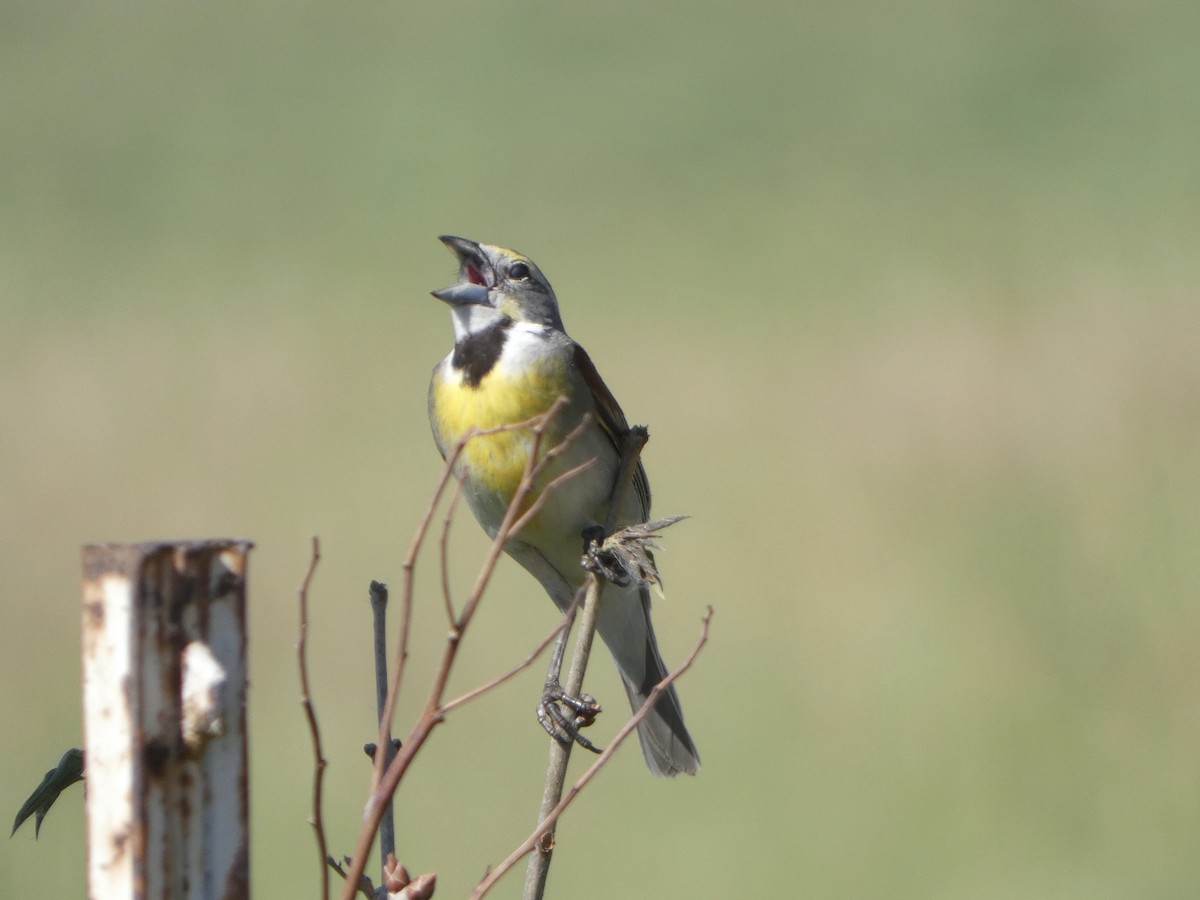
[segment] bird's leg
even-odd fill
[[[537,707],[537,720],[550,736],[564,744],[574,742],[593,752],[600,752],[599,748],[580,734],[580,729],[590,726],[602,710],[594,698],[584,692],[578,697],[570,697],[561,685],[561,672],[567,640],[579,603],[575,602],[567,613],[568,621],[556,642],[551,658],[542,696]]]
[[[537,709],[538,721],[549,734],[561,743],[575,742],[594,752],[599,752],[598,748],[580,734],[580,730],[592,724],[602,708],[595,699],[582,691],[579,697],[570,697],[561,685],[561,672],[569,630],[573,624],[575,613],[580,604],[576,601],[568,615],[569,621],[555,644],[542,696]],[[602,549],[605,534],[602,526],[596,525],[582,531],[583,547],[583,568],[606,580],[616,582],[620,577],[611,564],[608,556]]]

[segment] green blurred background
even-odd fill
[[[657,619],[669,662],[687,654],[707,603],[716,607],[711,644],[680,689],[705,762],[697,780],[653,781],[631,745],[568,815],[549,886],[556,897],[1192,898],[1200,894],[1200,617],[1197,548],[1200,537],[1200,7],[1193,2],[641,3],[71,3],[9,0],[0,11],[0,581],[6,614],[0,645],[0,809],[12,813],[65,748],[79,743],[79,546],[87,542],[220,536],[252,537],[253,872],[257,897],[316,895],[316,863],[307,817],[311,756],[297,700],[295,595],[316,533],[325,553],[313,592],[315,692],[329,756],[327,821],[332,849],[350,850],[369,772],[359,747],[373,736],[367,581],[400,582],[400,560],[440,468],[424,419],[427,373],[452,342],[448,315],[429,295],[456,271],[435,235],[456,233],[525,250],[550,274],[572,334],[587,346],[632,420],[652,427],[646,457],[660,513],[694,516],[670,534]],[[546,749],[531,715],[541,664],[483,704],[458,712],[437,734],[400,794],[402,857],[413,870],[439,873],[439,896],[460,897],[532,828]],[[79,897],[83,883],[82,792],[75,788],[51,814],[38,844],[28,826],[0,851],[0,894]],[[553,623],[552,607],[524,573],[505,563],[452,686],[462,690],[516,661]],[[444,632],[431,559],[420,572],[419,640],[400,725],[410,723]],[[452,550],[461,592],[485,544],[465,517]],[[624,701],[607,658],[589,684],[618,714]],[[519,873],[496,896],[519,895]],[[603,743],[619,714],[596,726]]]

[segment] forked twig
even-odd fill
[[[439,707],[438,713],[442,716],[498,687],[529,667],[567,627],[579,603],[578,597],[564,612],[563,619],[534,649],[528,656],[508,671],[451,700],[444,703]]]
[[[597,460],[593,457],[562,473],[548,483],[525,512],[511,527],[511,535],[517,535],[541,511],[550,493],[566,482],[595,466]],[[573,442],[582,432],[582,426],[566,436]]]
[[[702,621],[701,634],[694,648],[681,666],[661,680],[652,690],[643,703],[595,760],[573,785],[526,840],[488,874],[479,884],[471,896],[471,900],[478,900],[486,895],[496,883],[526,855],[537,849],[552,831],[558,819],[580,792],[608,762],[619,747],[636,729],[639,724],[648,716],[661,696],[670,686],[690,669],[707,641],[710,621],[714,610],[709,606]]]
[[[539,446],[541,430],[560,413],[567,401],[565,397],[559,397],[545,413],[520,423],[489,429],[469,431],[455,446],[446,459],[442,473],[430,501],[419,523],[402,566],[404,573],[404,587],[402,597],[402,623],[396,663],[389,689],[384,714],[380,719],[380,736],[376,747],[385,747],[387,743],[386,733],[393,719],[407,661],[415,578],[415,563],[428,533],[430,524],[447,486],[453,476],[454,468],[470,440],[499,433],[527,428],[535,429],[535,439]],[[377,754],[372,780],[372,793],[377,792],[386,764],[386,757]]]
[[[364,875],[359,879],[356,893],[360,893],[369,900],[376,900],[374,886],[369,879]],[[347,876],[347,872],[343,865],[331,856],[326,857],[326,863],[329,869],[335,871],[345,879]]]
[[[364,822],[348,865],[342,900],[351,900],[365,867],[387,798],[391,797],[410,764],[433,730],[443,719],[442,700],[461,640],[475,613],[506,544],[530,518],[520,512],[548,466],[583,434],[587,420],[568,434],[554,447],[542,454],[541,449],[549,425],[561,412],[567,401],[561,396],[544,414],[524,422],[492,429],[470,432],[459,441],[449,456],[434,496],[419,525],[404,565],[405,577],[403,622],[401,630],[401,642],[381,724],[381,738],[377,752],[371,795],[364,814]],[[533,436],[525,470],[462,610],[453,624],[423,712],[392,762],[383,769],[386,740],[383,735],[393,716],[407,654],[409,627],[411,615],[415,560],[427,534],[437,504],[467,443],[476,437],[521,429],[529,430]],[[540,489],[529,510],[540,509],[550,492],[587,467],[583,465],[557,477]]]

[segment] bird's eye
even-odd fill
[[[530,273],[529,267],[525,263],[517,262],[510,267],[509,272],[510,279],[519,280],[523,280],[529,277]]]

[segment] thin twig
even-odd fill
[[[396,706],[408,657],[408,652],[415,573],[415,561],[428,531],[430,523],[453,472],[453,467],[463,449],[460,445],[447,460],[430,501],[419,523],[402,566],[404,573],[404,584],[402,594],[402,620],[395,668],[390,682],[384,710],[379,723],[380,733],[375,747],[386,748],[389,744],[390,727],[394,718]],[[388,763],[386,755],[377,753],[372,778],[372,793],[376,790]]]
[[[566,403],[561,396],[540,421],[531,428],[534,434],[524,474],[511,501],[454,629],[449,636],[447,650],[431,691],[429,709],[434,710],[439,706],[448,680],[452,663],[463,634],[473,618],[500,557],[509,540],[516,535],[532,513],[541,509],[551,493],[569,480],[588,468],[590,464],[581,464],[557,477],[543,487],[529,507],[525,515],[518,516],[517,511],[523,506],[545,469],[583,434],[583,428],[579,427],[568,433],[559,443],[544,454],[540,450],[548,425]]]
[[[550,493],[562,484],[574,478],[595,466],[598,461],[593,457],[564,472],[549,482],[521,516],[511,527],[511,534],[515,536],[520,533],[529,522],[541,511]],[[567,437],[572,438],[578,434],[573,432]]]
[[[399,689],[400,674],[407,651],[407,620],[411,606],[412,580],[416,554],[424,540],[436,505],[467,442],[477,436],[526,428],[534,434],[525,470],[457,621],[450,633],[423,712],[392,762],[380,773],[382,755],[377,751],[373,789],[364,813],[364,824],[357,839],[347,872],[347,881],[342,894],[343,900],[352,900],[355,884],[362,875],[387,799],[392,796],[412,761],[436,726],[443,720],[439,710],[462,638],[477,609],[505,546],[516,532],[514,526],[521,517],[518,513],[548,466],[584,433],[582,428],[575,429],[543,455],[541,448],[549,425],[566,405],[566,399],[560,396],[543,415],[523,423],[470,433],[459,442],[447,460],[441,481],[419,527],[405,565],[405,624],[402,628],[402,646],[389,690],[386,721],[390,723]],[[539,490],[539,502],[552,489],[549,484]],[[551,482],[556,487],[563,483],[561,476]]]
[[[321,735],[310,691],[307,660],[308,604],[308,591],[320,558],[319,540],[315,535],[312,539],[312,550],[309,566],[299,591],[299,636],[297,648],[301,689],[301,700],[309,727],[315,760],[313,782],[312,815],[309,822],[314,828],[318,846],[320,868],[322,875],[322,899],[328,900],[330,884],[327,865],[328,853],[322,814],[323,776],[327,763],[323,753]]]
[[[569,696],[578,697],[581,693],[597,623],[600,603],[606,581],[593,572],[588,572],[586,594],[574,651],[564,690]],[[635,427],[626,431],[622,441],[620,465],[611,490],[605,525],[605,536],[611,535],[615,530],[625,495],[636,471],[641,452],[650,437],[645,427]],[[539,812],[539,824],[543,823],[560,802],[565,782],[573,741],[562,742],[551,739],[547,769]],[[552,839],[543,851],[531,857],[527,870],[523,897],[527,900],[539,900],[543,897],[553,849]]]
[[[707,641],[710,621],[714,610],[709,606],[702,620],[701,635],[692,651],[682,665],[674,672],[669,674],[654,687],[643,703],[591,765],[570,788],[561,800],[524,842],[482,880],[471,896],[471,900],[479,900],[487,894],[496,883],[526,855],[541,847],[552,832],[558,819],[583,789],[608,762],[622,743],[634,732],[639,724],[650,714],[659,698],[681,677],[690,669]]]
[[[559,637],[568,626],[579,604],[578,597],[564,612],[564,617],[551,633],[537,645],[527,657],[505,673],[441,705],[438,710],[439,715],[444,716],[451,711],[481,696],[498,687],[529,667],[545,650],[553,642]]]
[[[440,544],[441,582],[443,597],[449,626],[453,627],[456,621],[452,595],[449,580],[449,565],[448,561],[449,553],[449,536],[458,501],[462,494],[462,482],[458,481],[444,520]]]
[[[386,585],[377,581],[371,581],[369,593],[373,616],[373,636],[377,714],[380,720],[381,730],[387,733],[388,742],[385,753],[390,763],[391,746],[390,723],[383,723],[388,689],[387,648],[387,622],[388,589]],[[379,833],[380,841],[380,859],[386,861],[395,850],[394,806],[389,802],[385,809]]]
[[[369,900],[376,900],[374,886],[369,879],[364,874],[359,880],[357,893],[360,893]],[[326,859],[327,866],[345,879],[347,874],[346,869],[331,856]]]
[[[415,532],[407,555],[402,565],[404,573],[404,587],[402,597],[402,624],[396,663],[388,693],[385,714],[381,719],[378,747],[388,746],[384,732],[393,720],[407,661],[415,578],[415,563],[429,530],[431,521],[447,485],[453,476],[455,466],[469,441],[475,438],[527,428],[534,429],[535,435],[559,414],[568,401],[561,395],[544,413],[523,422],[489,429],[469,431],[456,445],[446,460],[436,488]],[[378,791],[387,764],[385,756],[377,756],[372,778],[372,794]]]

